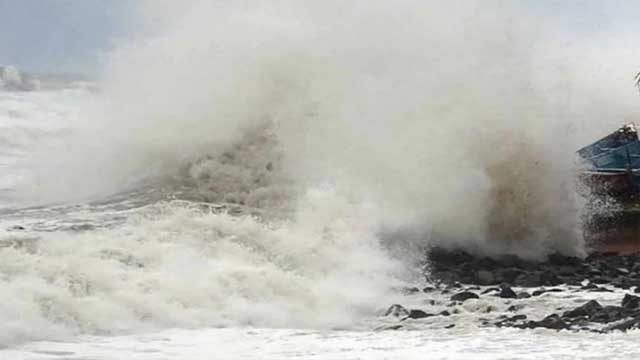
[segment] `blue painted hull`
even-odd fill
[[[595,194],[604,194],[616,196],[629,196],[640,192],[640,141],[634,125],[630,124],[619,129],[615,132],[577,151],[583,161],[585,168],[579,179]]]

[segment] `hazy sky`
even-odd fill
[[[38,71],[77,71],[86,71],[95,66],[100,52],[112,45],[112,39],[124,33],[120,24],[129,1],[122,0],[0,0],[0,64],[14,64],[26,69]]]
[[[133,11],[135,0],[0,0],[0,64],[14,64],[29,70],[40,71],[74,71],[89,72],[98,65],[101,52],[109,49],[117,39],[126,36],[125,20]],[[543,17],[554,18],[570,31],[585,37],[600,29],[625,24],[635,27],[637,11],[640,7],[632,1],[599,0],[513,0],[526,6]]]

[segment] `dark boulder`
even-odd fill
[[[482,295],[492,292],[500,292],[500,288],[495,287],[491,287],[486,289],[481,292]]]
[[[515,322],[521,321],[527,319],[527,316],[523,314],[518,314],[520,315],[515,315],[511,317],[507,317],[495,323],[495,325],[499,327],[508,326],[513,326]]]
[[[640,316],[633,318],[621,322],[611,326],[607,327],[606,330],[611,331],[617,330],[620,331],[626,331],[632,329],[636,329],[640,328]]]
[[[547,289],[543,288],[533,291],[532,294],[533,296],[537,296],[541,295],[545,293],[552,292],[560,292],[564,290],[557,288],[549,288]]]
[[[563,313],[562,318],[569,318],[573,319],[583,317],[589,318],[594,315],[599,311],[603,309],[602,305],[595,300],[591,300],[586,303],[572,310],[567,311]]]
[[[562,284],[562,280],[554,273],[551,271],[547,270],[540,275],[540,279],[541,285],[548,286],[554,286]]]
[[[507,286],[503,286],[501,289],[499,294],[497,295],[501,298],[508,298],[510,299],[517,298],[517,294],[509,287]]]
[[[468,291],[463,291],[452,296],[450,300],[463,302],[469,299],[478,299],[479,297],[478,295],[472,292]]]
[[[427,313],[421,310],[417,309],[412,309],[406,318],[416,319],[427,318],[427,317],[436,316],[433,314]]]
[[[556,314],[551,314],[540,321],[534,322],[535,326],[533,327],[542,327],[550,329],[558,330],[567,329],[570,327],[561,317]]]
[[[615,306],[606,306],[591,316],[590,315],[589,320],[600,323],[608,323],[624,319],[624,318],[628,317],[629,313],[627,309],[621,307]]]
[[[639,307],[640,305],[640,297],[628,294],[626,294],[623,299],[621,304],[623,308],[628,309],[635,309]]]

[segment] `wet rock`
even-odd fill
[[[554,273],[550,271],[546,271],[541,274],[540,275],[540,279],[541,285],[550,286],[554,286],[562,284],[562,280]]]
[[[452,324],[445,326],[445,329],[449,329],[455,327],[455,324]]]
[[[563,289],[553,288],[546,289],[542,288],[544,289],[539,289],[534,291],[532,294],[533,296],[537,296],[541,295],[545,293],[552,292],[561,292],[562,290]]]
[[[421,290],[425,293],[429,293],[434,291],[437,289],[434,287],[429,286],[422,289],[424,290]]]
[[[530,296],[532,295],[525,291],[524,291],[517,293],[517,298],[520,299],[524,299],[532,297]]]
[[[518,314],[520,315],[515,315],[510,317],[506,317],[502,320],[495,323],[495,325],[499,327],[506,326],[513,326],[515,322],[526,320],[527,316],[523,314]]]
[[[558,330],[567,329],[569,328],[569,324],[567,324],[561,317],[556,314],[551,314],[540,321],[534,322],[530,322],[529,326],[533,328],[542,327],[550,329]]]
[[[450,299],[450,300],[463,302],[469,299],[478,299],[479,297],[478,295],[472,292],[468,291],[464,291],[453,295]]]
[[[604,329],[607,331],[614,331],[616,330],[621,331],[625,331],[633,329],[637,329],[640,328],[640,316],[634,318],[628,319],[619,323],[609,326]]]
[[[507,309],[507,311],[514,312],[518,311],[524,308],[525,306],[522,304],[516,304],[509,306]]]
[[[613,292],[613,290],[608,289],[604,287],[600,287],[596,286],[595,288],[590,290],[590,292]]]
[[[629,315],[628,311],[624,308],[616,306],[606,306],[588,318],[592,321],[600,323],[608,323],[620,320],[625,318]]]
[[[493,288],[488,288],[481,292],[482,295],[492,292],[499,292],[500,290],[500,288],[491,287]]]
[[[621,304],[623,308],[628,309],[637,309],[640,305],[640,297],[628,294],[626,294],[623,299]]]
[[[499,294],[497,295],[501,298],[508,298],[510,299],[517,298],[517,294],[509,287],[507,286],[503,286],[501,289]]]
[[[610,283],[614,280],[610,277],[606,276],[596,276],[590,279],[593,283],[600,284],[605,284]]]
[[[443,310],[445,311],[440,312],[439,315],[444,316],[450,316],[450,314],[447,310]]]
[[[572,310],[567,311],[563,313],[562,318],[575,318],[584,317],[589,318],[596,314],[597,312],[602,310],[603,308],[601,304],[594,300],[591,300],[586,303]]]
[[[596,289],[600,288],[595,284],[590,282],[581,287],[581,290],[589,290]]]
[[[403,317],[407,317],[409,315],[409,311],[401,305],[397,304],[392,304],[387,310],[384,315],[385,316]]]
[[[427,317],[436,316],[433,314],[427,313],[421,310],[417,309],[412,309],[406,318],[416,319],[427,318]]]

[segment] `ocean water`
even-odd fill
[[[167,180],[141,183],[132,189],[101,198],[39,206],[20,206],[19,183],[33,175],[33,169],[21,167],[42,137],[53,141],[68,135],[79,107],[97,102],[100,95],[79,87],[49,91],[0,93],[3,133],[7,134],[3,153],[4,185],[0,245],[0,285],[4,299],[0,306],[2,322],[0,359],[320,359],[457,358],[508,359],[609,358],[634,359],[640,354],[634,345],[639,339],[639,332],[603,334],[546,330],[497,329],[480,323],[508,313],[509,302],[488,296],[459,305],[453,315],[403,321],[383,313],[394,302],[429,312],[451,311],[447,295],[429,294],[403,295],[400,286],[428,286],[406,266],[409,259],[385,243],[384,236],[374,237],[376,210],[369,204],[346,199],[328,185],[307,190],[299,196],[296,210],[283,205],[274,207],[288,192],[268,181],[244,194],[246,200],[255,192],[262,194],[251,202],[216,198],[208,184],[222,179],[205,177],[204,184],[175,175]],[[617,304],[625,292],[590,293],[569,289],[560,293],[548,293],[529,299],[517,300],[531,320],[542,318],[552,309],[563,311],[593,298],[604,304]],[[186,176],[226,168],[226,174],[247,174],[242,167],[252,162],[218,164],[219,158],[211,157],[193,163]],[[249,156],[244,146],[234,146],[236,157]],[[253,144],[265,146],[265,138],[259,135]],[[402,329],[390,330],[393,325],[402,325]],[[266,161],[259,156],[251,161]]]
[[[186,3],[141,1],[131,29],[144,29],[119,43],[106,57],[95,84],[65,78],[48,87],[45,79],[33,92],[0,89],[0,359],[211,359],[562,358],[637,358],[638,332],[602,334],[569,331],[499,329],[481,325],[507,312],[509,302],[488,296],[459,305],[453,315],[403,321],[383,314],[392,303],[436,313],[450,307],[446,295],[403,295],[403,287],[424,287],[424,249],[431,245],[458,247],[484,254],[513,254],[533,260],[554,252],[584,256],[586,249],[580,232],[581,201],[575,190],[575,149],[637,115],[637,94],[630,77],[637,72],[635,34],[613,27],[586,40],[567,34],[564,23],[538,16],[527,5],[497,1],[459,2],[422,1],[359,3],[298,1],[229,3],[194,0]],[[534,320],[594,298],[606,305],[619,302],[625,292],[589,293],[571,289],[522,301],[522,312]]]

